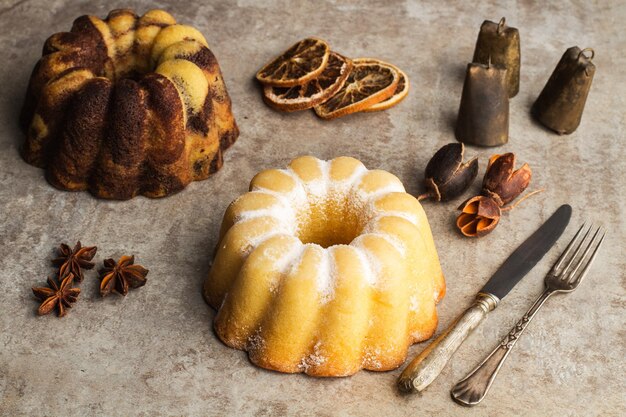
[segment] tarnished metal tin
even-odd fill
[[[576,130],[580,123],[587,98],[595,72],[595,66],[592,61],[594,54],[593,49],[589,48],[582,50],[576,46],[566,50],[532,108],[532,114],[540,123],[560,134],[571,134]]]
[[[499,23],[485,20],[481,26],[474,51],[473,62],[485,64],[492,64],[507,69],[506,80],[507,91],[510,98],[514,97],[519,92],[520,74],[520,38],[518,29],[512,27],[508,27],[503,16]]]
[[[507,143],[509,128],[509,103],[507,90],[505,82],[507,70],[493,65],[476,63],[469,63],[467,69],[456,126],[455,135],[457,140],[464,143],[481,146],[497,146]]]

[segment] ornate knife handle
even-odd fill
[[[454,400],[460,404],[466,406],[472,406],[477,404],[485,397],[493,382],[499,370],[513,347],[527,326],[544,303],[554,292],[550,290],[546,289],[530,308],[525,315],[521,318],[489,356],[462,380],[457,383],[451,390],[451,394]]]
[[[491,311],[497,306],[499,299],[491,294],[479,293],[474,304],[469,308],[444,332],[438,337],[405,368],[398,380],[399,389],[405,392],[415,391],[420,392],[432,383],[444,368],[450,358],[473,329],[486,317],[487,313]]]

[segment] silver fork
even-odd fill
[[[461,405],[470,406],[478,404],[486,395],[503,363],[524,330],[548,298],[555,293],[566,293],[574,291],[586,275],[604,239],[605,233],[600,227],[596,228],[593,236],[589,239],[593,226],[588,227],[581,240],[579,238],[587,226],[583,224],[565,250],[545,277],[545,290],[497,347],[493,351],[490,355],[467,376],[456,384],[451,391],[452,398]]]

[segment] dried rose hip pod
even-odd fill
[[[529,185],[532,175],[529,165],[525,164],[519,169],[514,171],[515,165],[515,156],[512,152],[500,155],[493,155],[490,159],[483,181],[482,194],[492,198],[497,202],[500,207],[504,206],[519,196]]]
[[[425,172],[425,179],[424,183],[428,191],[420,196],[419,199],[432,198],[436,201],[444,201],[452,199],[461,195],[471,184],[477,175],[478,169],[478,162],[476,157],[466,163],[463,163],[464,147],[463,143],[451,143],[442,147],[436,152],[427,165]]]
[[[457,227],[463,235],[470,237],[480,237],[492,231],[498,223],[501,215],[501,211],[499,205],[492,198],[484,196],[476,196],[463,203],[459,208],[461,212],[456,221]]]

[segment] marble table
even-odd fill
[[[340,416],[511,416],[515,415],[622,416],[625,408],[626,304],[625,222],[622,218],[625,196],[626,35],[622,31],[626,13],[625,1],[556,2],[340,1],[291,2],[278,0],[200,1],[121,1],[1,0],[0,5],[0,209],[0,288],[0,416],[174,415]],[[462,238],[453,226],[458,201],[442,204],[425,202],[449,289],[440,306],[440,331],[470,304],[476,292],[510,252],[563,202],[574,206],[572,221],[563,238],[461,347],[441,376],[421,395],[401,395],[394,386],[401,369],[384,373],[362,372],[350,378],[322,379],[264,371],[250,364],[245,353],[228,348],[217,339],[210,326],[214,313],[200,296],[201,283],[207,274],[223,211],[231,200],[247,190],[249,179],[260,169],[283,166],[293,157],[308,153],[326,159],[345,154],[361,159],[368,167],[394,172],[414,195],[418,193],[425,163],[439,147],[454,140],[453,131],[466,64],[471,59],[477,31],[483,19],[499,20],[501,16],[520,30],[522,46],[521,91],[510,103],[510,142],[497,149],[468,148],[467,154],[480,156],[480,179],[490,154],[511,151],[533,168],[532,189],[546,189],[506,215],[492,235],[476,240]],[[192,184],[180,193],[158,201],[141,197],[125,202],[100,201],[85,193],[60,192],[47,184],[40,169],[26,164],[17,153],[24,136],[16,123],[29,76],[47,35],[69,29],[74,18],[85,13],[105,17],[110,8],[133,7],[140,13],[157,6],[203,31],[220,63],[241,131],[240,139],[225,155],[225,166],[208,180]],[[351,57],[369,56],[389,60],[405,70],[413,83],[408,99],[389,111],[351,116],[329,122],[320,120],[310,111],[293,114],[277,113],[264,105],[253,76],[260,65],[297,40],[310,34],[326,39],[336,51]],[[574,294],[552,298],[521,339],[482,405],[467,410],[450,401],[449,390],[499,341],[542,290],[542,278],[583,219],[598,222],[610,231],[588,279]],[[131,253],[150,270],[147,285],[125,297],[100,298],[94,271],[87,274],[80,300],[66,318],[38,317],[30,286],[44,284],[56,244],[77,241],[98,246],[97,260]],[[597,70],[581,126],[573,135],[559,137],[534,123],[528,111],[566,47],[595,47]],[[425,343],[410,348],[411,357],[423,350]]]

